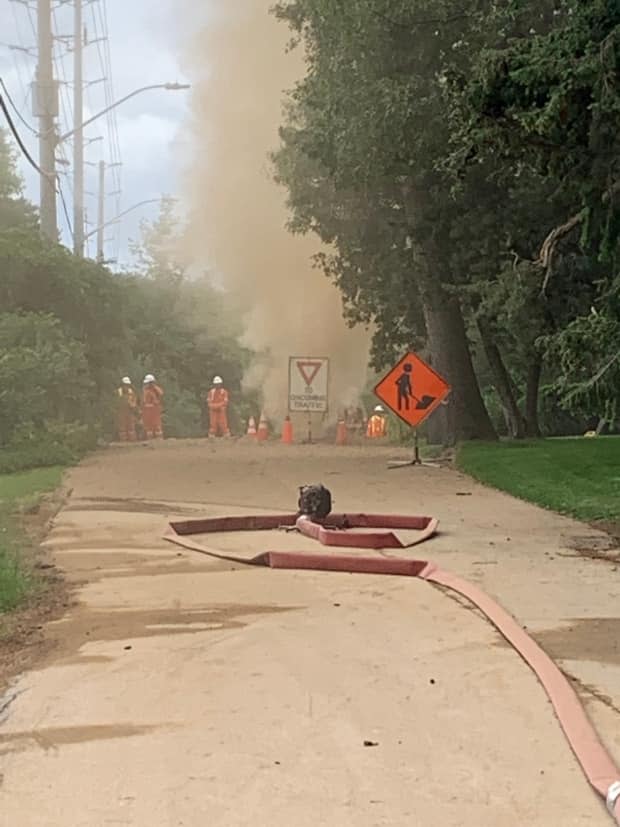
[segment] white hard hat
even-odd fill
[[[383,406],[379,405],[377,405],[374,409],[375,412],[378,413],[383,413],[384,411],[384,410]]]
[[[132,383],[130,377],[126,376],[122,378],[122,384],[127,385],[131,385]]]
[[[213,385],[219,385],[223,384],[223,380],[222,377],[218,376],[215,376],[213,380]]]
[[[151,374],[147,374],[144,379],[144,384],[148,384],[156,381],[155,376]]]

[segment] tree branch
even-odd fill
[[[535,263],[545,270],[545,277],[541,289],[541,294],[544,298],[552,275],[554,258],[556,249],[560,241],[571,233],[575,228],[581,224],[585,217],[585,210],[581,210],[580,212],[572,216],[568,221],[552,230],[545,239],[541,247],[539,255]]]
[[[583,386],[576,388],[565,397],[567,401],[571,400],[597,385],[609,370],[614,366],[616,362],[620,360],[620,349],[602,366],[592,378],[585,382]]]
[[[559,243],[584,221],[586,214],[586,209],[584,208],[570,218],[563,224],[553,229],[546,237],[541,247],[538,257],[534,263],[538,266],[545,270],[545,277],[541,289],[541,297],[545,296],[552,275],[555,252]],[[604,204],[609,202],[614,195],[620,191],[620,181],[617,181],[606,190],[601,198]]]
[[[595,375],[590,381],[591,386],[596,385],[603,377],[615,364],[620,358],[620,349],[611,358]]]

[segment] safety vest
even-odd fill
[[[227,390],[223,388],[212,388],[209,392],[207,398],[208,404],[210,408],[220,409],[226,407],[229,401],[229,395]]]
[[[123,386],[118,389],[118,395],[121,405],[134,410],[138,405],[137,395],[132,387],[127,386]]]
[[[368,438],[383,438],[386,434],[386,421],[385,417],[378,415],[374,415],[369,419],[367,433]]]
[[[161,400],[164,394],[162,389],[157,385],[147,386],[144,387],[143,396],[143,407],[155,407],[161,404]]]

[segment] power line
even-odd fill
[[[92,22],[96,47],[102,74],[104,78],[104,95],[105,105],[108,110],[106,117],[107,131],[109,142],[109,162],[108,166],[112,179],[112,190],[114,194],[114,211],[117,215],[121,210],[121,192],[122,186],[121,177],[122,159],[121,155],[117,111],[112,107],[115,100],[109,30],[106,0],[99,0],[91,5]],[[114,224],[114,233],[115,257],[118,258],[121,244],[121,228],[119,224]]]
[[[28,82],[24,80],[22,74],[22,59],[29,70],[32,62],[30,52],[23,39],[22,32],[18,16],[15,7],[15,3],[9,0],[9,4],[14,22],[16,36],[18,47],[11,49],[13,57],[13,63],[16,69],[18,79],[23,95],[23,100],[22,107],[25,107],[29,97],[30,91],[30,87]],[[21,61],[18,56],[21,56]]]
[[[0,84],[4,93],[4,95],[13,109],[15,113],[24,126],[34,135],[38,137],[39,134],[38,131],[27,122],[14,102],[6,85],[4,79],[0,77]]]
[[[44,172],[32,157],[22,140],[16,128],[3,96],[0,93],[0,107],[6,119],[10,129],[20,149],[32,167],[41,175],[51,177],[49,172]]]
[[[33,158],[24,144],[16,128],[3,96],[0,93],[0,107],[5,117],[11,132],[24,156],[33,168],[41,175],[51,177],[50,173],[43,171]],[[55,176],[56,182],[55,188],[60,196],[68,228],[71,235],[73,238],[73,229],[70,218],[66,201],[59,176]]]
[[[59,15],[59,6],[51,9],[52,35],[52,58],[59,89],[58,99],[59,105],[58,121],[60,125],[64,124],[68,127],[73,123],[73,114],[70,87],[66,70],[65,61],[69,51],[65,38],[58,32],[62,32],[64,20]],[[55,149],[60,163],[65,168],[58,171],[57,176],[57,191],[60,198],[65,227],[71,240],[73,241],[74,233],[65,191],[68,191],[69,199],[73,201],[73,182],[67,147],[63,142],[57,142]],[[29,12],[30,23],[34,27],[34,20]]]
[[[67,225],[72,240],[74,236],[74,232],[68,208],[62,188],[62,187],[58,178],[58,190],[61,200],[64,214]]]

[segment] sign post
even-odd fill
[[[445,400],[451,390],[447,382],[419,357],[411,352],[403,357],[375,387],[375,394],[389,409],[414,430],[414,461],[392,463],[388,466],[393,468],[414,465],[429,465],[421,460],[419,451],[418,428]]]
[[[289,413],[301,413],[306,412],[308,416],[308,443],[312,443],[312,413],[328,413],[329,359],[324,357],[289,357]]]

